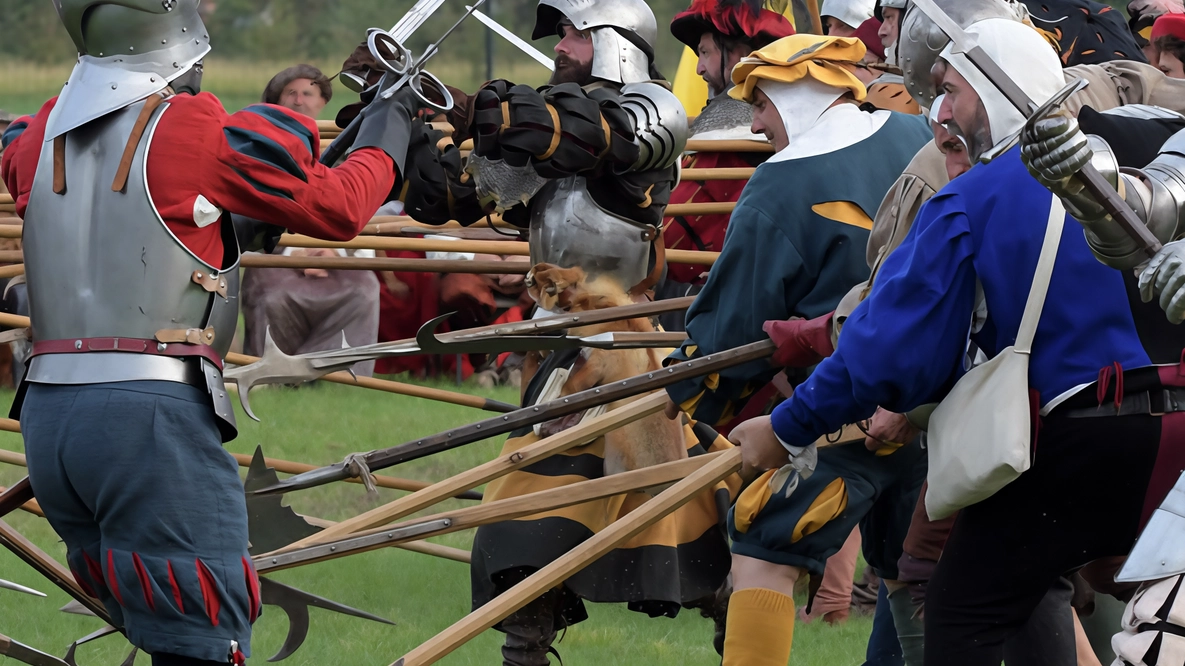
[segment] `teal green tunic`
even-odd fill
[[[760,165],[746,185],[733,211],[720,257],[712,267],[706,285],[688,311],[686,328],[689,339],[666,360],[669,364],[765,339],[764,321],[816,317],[830,313],[853,286],[870,277],[865,254],[871,224],[882,199],[916,153],[933,136],[924,117],[893,113],[882,127],[866,139],[831,153]],[[667,387],[671,398],[690,412],[695,419],[721,425],[736,415],[747,397],[771,379],[777,370],[761,359],[714,374]]]

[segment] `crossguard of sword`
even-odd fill
[[[431,46],[420,59],[416,60],[410,50],[402,44],[388,31],[378,28],[368,28],[367,45],[372,56],[384,71],[384,76],[378,85],[380,89],[379,95],[386,99],[405,86],[410,87],[421,103],[439,112],[446,113],[454,107],[454,100],[451,94],[441,80],[423,68],[425,63],[436,45]],[[428,92],[436,93],[443,102],[437,102]],[[383,83],[394,80],[389,86]]]

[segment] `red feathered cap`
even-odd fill
[[[709,31],[736,38],[747,38],[753,41],[757,49],[782,38],[796,33],[792,25],[783,14],[764,8],[763,0],[693,0],[690,8],[676,15],[670,26],[671,33],[680,41],[693,49],[697,48],[702,34]]]

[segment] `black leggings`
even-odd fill
[[[1043,419],[1031,469],[992,497],[961,511],[927,590],[925,621],[925,666],[1000,666],[1005,639],[1017,631],[1061,574],[1101,557],[1125,555],[1134,543],[1142,519],[1166,495],[1165,479],[1175,480],[1180,473],[1185,430],[1185,412],[1162,417],[1136,416],[1070,419],[1055,413]]]

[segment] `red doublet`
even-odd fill
[[[167,227],[188,248],[208,264],[223,266],[223,247],[218,223],[199,227],[194,220],[194,206],[199,195],[221,209],[281,226],[294,232],[331,240],[347,240],[356,236],[391,192],[396,175],[391,158],[379,149],[367,148],[353,152],[344,163],[332,169],[319,163],[319,134],[314,120],[275,105],[256,104],[234,114],[227,114],[220,101],[211,93],[172,96],[151,137],[147,161],[148,192]],[[19,119],[28,127],[7,146],[0,164],[0,174],[13,194],[18,215],[24,215],[40,155],[48,116],[57,98],[47,101],[35,116]]]

